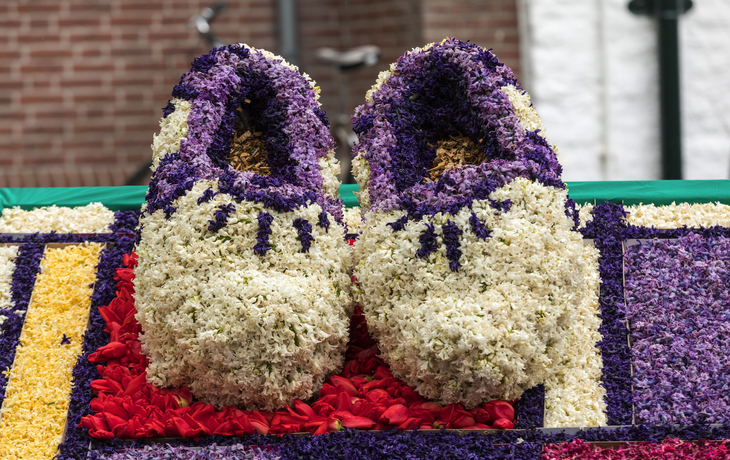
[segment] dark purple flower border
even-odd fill
[[[601,350],[603,365],[603,385],[606,390],[605,400],[607,407],[606,411],[609,425],[631,425],[633,420],[633,400],[631,392],[631,353],[627,341],[628,331],[623,313],[624,300],[623,277],[623,241],[627,238],[626,225],[623,220],[627,214],[622,205],[606,202],[593,208],[593,220],[589,222],[583,232],[585,238],[593,238],[596,248],[600,251],[599,268],[601,282],[599,299],[602,322],[599,330],[603,338],[598,344]]]
[[[580,439],[590,442],[623,441],[644,441],[658,443],[670,436],[684,440],[719,439],[730,439],[730,425],[652,426],[639,426],[578,429],[548,429],[503,431],[480,433],[476,432],[462,433],[451,431],[425,432],[421,431],[405,432],[400,431],[366,432],[348,430],[325,435],[309,436],[285,435],[281,437],[269,436],[254,436],[238,438],[214,436],[202,438],[197,443],[191,439],[170,441],[166,443],[176,446],[206,446],[214,444],[225,446],[238,443],[260,446],[273,446],[284,460],[323,458],[334,460],[407,458],[417,460],[455,459],[494,460],[506,458],[511,459],[540,460],[544,443],[556,444]],[[125,441],[114,439],[106,441],[94,441],[89,459],[98,459],[123,449],[133,449],[148,444],[138,441]]]
[[[11,298],[14,303],[13,307],[1,311],[7,318],[0,327],[0,370],[6,370],[12,368],[26,313],[16,314],[20,310],[27,311],[28,306],[37,275],[40,269],[40,263],[44,250],[43,244],[34,242],[28,242],[20,245],[15,260],[15,268],[11,283]],[[0,374],[0,407],[4,400],[7,384],[7,380],[4,375]]]
[[[544,417],[545,391],[544,384],[540,384],[525,391],[515,406],[516,421],[515,426],[516,429],[527,429],[540,428],[544,426]]]

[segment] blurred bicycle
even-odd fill
[[[338,98],[335,114],[329,116],[332,133],[338,145],[337,157],[340,162],[341,168],[340,179],[342,183],[355,183],[351,173],[351,151],[353,146],[357,141],[357,137],[352,128],[350,114],[346,112],[348,105],[349,85],[346,77],[347,73],[366,67],[370,67],[378,63],[381,53],[380,47],[372,45],[364,45],[340,52],[330,48],[319,48],[316,53],[318,59],[329,64],[334,68],[338,90]]]

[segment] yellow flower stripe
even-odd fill
[[[5,460],[18,459],[52,459],[62,439],[70,398],[72,370],[82,350],[81,344],[89,313],[92,289],[101,246],[95,243],[47,249],[36,282],[24,325],[12,370],[5,373],[9,380],[6,398],[0,411],[0,458]],[[70,344],[61,344],[64,333],[70,340]]]

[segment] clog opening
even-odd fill
[[[235,130],[231,147],[231,150],[226,159],[233,169],[240,171],[245,171],[254,173],[263,176],[269,176],[271,172],[268,162],[268,151],[266,147],[266,138],[263,132],[257,128],[254,118],[250,114],[250,110],[240,105],[236,110],[235,114],[234,127]],[[251,100],[245,99],[244,105],[250,104]]]
[[[484,124],[477,108],[473,106],[467,91],[469,76],[460,68],[451,62],[442,54],[434,52],[423,60],[421,73],[412,78],[402,96],[390,100],[384,111],[384,115],[392,127],[397,142],[390,150],[391,164],[396,188],[400,193],[416,185],[439,180],[445,171],[456,169],[470,165],[479,165],[505,156],[496,139],[497,134]]]
[[[436,181],[445,171],[452,170],[467,165],[478,165],[485,161],[485,153],[478,145],[469,138],[460,134],[450,135],[434,144],[429,144],[428,146],[435,149],[435,157],[432,164],[432,168],[428,170],[428,174],[425,181]]]

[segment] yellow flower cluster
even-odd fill
[[[9,379],[6,398],[0,411],[0,458],[7,460],[16,459],[52,459],[56,453],[63,436],[70,399],[72,370],[82,350],[81,344],[88,319],[93,284],[101,246],[94,244],[70,245],[46,250],[32,296],[12,370],[4,372]],[[63,343],[64,333],[71,343]]]

